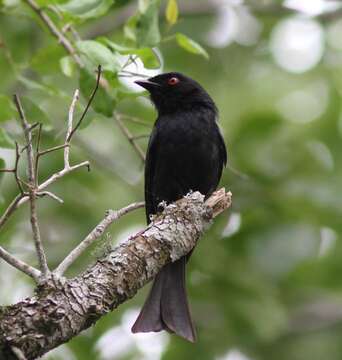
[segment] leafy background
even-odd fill
[[[340,2],[319,0],[211,1],[104,0],[36,1],[58,28],[63,29],[84,66],[82,70],[27,4],[31,1],[2,0],[0,10],[0,148],[1,166],[12,167],[14,159],[14,140],[23,142],[11,99],[13,92],[21,93],[29,120],[44,123],[43,148],[63,143],[68,108],[74,89],[80,87],[83,97],[77,110],[80,114],[94,85],[96,66],[101,63],[110,90],[100,90],[81,130],[77,133],[71,152],[72,161],[90,159],[92,172],[81,169],[55,183],[51,189],[65,200],[63,206],[49,199],[39,200],[39,216],[49,263],[52,268],[82,239],[103,216],[106,209],[120,207],[143,198],[143,164],[113,119],[113,111],[124,115],[125,124],[134,135],[149,134],[156,113],[134,85],[132,73],[149,74],[174,70],[182,72],[198,80],[214,98],[220,111],[220,122],[229,151],[230,168],[225,169],[221,184],[233,192],[234,204],[230,212],[218,218],[199,244],[188,267],[188,288],[199,339],[195,346],[166,334],[131,335],[129,329],[148,291],[142,289],[136,297],[99,321],[94,327],[47,355],[44,359],[123,359],[308,360],[340,360],[342,356],[342,255],[341,236],[342,124],[341,107],[342,85],[342,26]],[[27,207],[23,206],[8,222],[0,235],[0,244],[17,256],[33,264],[36,262],[29,225]],[[144,214],[140,209],[117,222],[105,237],[70,269],[69,276],[79,273],[109,244],[114,244],[144,226]],[[0,261],[1,304],[10,304],[32,293],[33,285],[27,278]],[[1,211],[5,208],[18,191],[11,174],[1,175]],[[43,159],[39,174],[41,181],[62,167],[62,154],[56,152]],[[144,150],[148,139],[143,137],[137,140]],[[127,66],[129,55],[137,60]],[[132,122],[134,116],[144,123]],[[21,171],[24,176],[25,165],[22,161]]]

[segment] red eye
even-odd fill
[[[168,82],[169,85],[176,85],[179,81],[180,80],[176,77],[173,77],[169,79]]]

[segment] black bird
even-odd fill
[[[146,80],[136,81],[136,83],[149,91],[151,99],[159,113],[151,134],[148,146],[145,170],[145,194],[147,222],[150,223],[150,215],[158,213],[158,205],[163,201],[170,203],[179,199],[191,191],[199,191],[207,197],[215,190],[219,182],[223,169],[227,161],[227,156],[225,144],[217,124],[217,109],[213,101],[206,91],[194,80],[179,73],[173,72],[159,75]],[[185,285],[185,266],[190,254],[163,267],[156,277],[148,297],[132,329],[132,333],[143,332],[156,332],[164,330],[174,333],[192,342],[196,339],[195,331],[189,309]]]

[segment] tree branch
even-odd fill
[[[0,245],[0,257],[8,263],[20,271],[35,279],[37,283],[41,275],[41,272],[33,267],[16,258],[8,252],[2,247]]]
[[[55,173],[42,183],[38,186],[37,191],[39,193],[58,180],[68,174],[82,167],[87,167],[89,170],[90,166],[89,161],[85,161],[75,165],[68,167],[70,168],[65,168],[60,171]],[[29,200],[29,196],[23,196],[25,197],[20,197],[20,199],[16,202],[15,206],[13,203],[16,201],[12,201],[11,206],[10,204],[11,209],[6,209],[5,213],[4,214],[0,219],[0,227],[7,221],[10,214]],[[17,200],[17,198],[14,199]]]
[[[0,218],[0,229],[1,229],[13,213],[19,206],[19,204],[22,200],[26,199],[25,202],[28,200],[28,196],[20,194],[18,194],[12,201]]]
[[[104,256],[82,274],[72,280],[65,280],[52,277],[42,287],[38,287],[36,295],[26,299],[14,305],[3,308],[0,314],[0,358],[10,360],[16,359],[11,347],[19,348],[27,360],[35,359],[50,350],[67,341],[96,322],[99,318],[117,307],[122,303],[136,294],[137,290],[153,278],[165,264],[171,261],[175,261],[191,251],[201,235],[211,222],[212,218],[231,205],[231,194],[222,189],[215,193],[205,202],[203,196],[197,192],[188,195],[182,199],[166,207],[162,214],[154,218],[150,225],[143,231],[131,237]]]
[[[13,173],[19,190],[22,196],[24,196],[24,190],[22,186],[22,183],[24,183],[20,178],[18,174],[18,166],[21,154],[21,153],[19,150],[19,146],[17,142],[15,142],[15,164],[13,169],[0,169],[0,173],[2,172],[9,173]]]
[[[58,41],[74,59],[76,63],[80,68],[84,67],[80,57],[78,56],[77,52],[72,44],[56,26],[46,12],[44,12],[34,0],[25,0],[26,3],[38,14],[41,19],[46,25],[50,31],[58,40]],[[113,116],[118,124],[121,131],[127,138],[141,159],[145,162],[145,156],[144,152],[136,141],[134,137],[130,132],[126,126],[121,120],[117,114]],[[101,67],[99,65],[96,86],[91,96],[84,113],[75,128],[71,132],[66,140],[70,140],[74,132],[76,131],[80,124],[91,103],[99,85],[101,85],[105,90],[109,91],[109,84],[105,78],[100,78],[101,71]],[[74,29],[73,31],[74,35],[79,38],[78,34]],[[140,73],[136,75],[142,76]],[[128,72],[132,75],[134,73]]]
[[[66,138],[66,143],[70,142],[73,135],[77,130],[81,124],[84,118],[87,113],[92,102],[95,96],[98,89],[101,78],[102,69],[101,65],[98,65],[97,74],[96,84],[91,95],[85,108],[79,120],[74,128],[72,130],[72,121],[73,117],[74,105],[70,107],[69,118],[69,123],[71,117],[71,127],[68,131]]]
[[[13,98],[18,111],[26,142],[26,144],[20,152],[16,143],[16,152],[15,165],[13,169],[4,169],[0,171],[14,173],[15,179],[18,185],[20,192],[10,204],[0,218],[0,230],[17,208],[26,202],[30,200],[31,225],[37,254],[41,272],[17,259],[2,248],[0,248],[0,257],[13,266],[38,281],[40,276],[46,278],[49,273],[47,262],[41,239],[37,213],[36,203],[37,197],[42,197],[47,196],[61,203],[64,201],[50,191],[43,191],[47,187],[63,176],[81,167],[87,166],[89,170],[89,162],[85,161],[76,165],[70,166],[69,155],[69,148],[72,135],[76,132],[86,114],[95,95],[99,84],[101,69],[99,66],[99,72],[95,88],[80,119],[73,130],[73,121],[74,109],[79,96],[79,90],[75,91],[72,102],[69,109],[68,125],[64,144],[50,148],[40,152],[40,145],[42,125],[38,124],[30,125],[27,120],[19,98],[16,94]],[[62,148],[64,149],[64,168],[60,171],[55,173],[39,186],[38,173],[39,157]],[[21,180],[18,174],[18,162],[23,151],[26,151],[28,159],[28,183]],[[39,125],[36,148],[34,153],[32,139],[32,130],[38,126]],[[22,183],[28,187],[28,193],[23,191]]]
[[[19,147],[17,142],[15,142],[15,148],[16,156],[15,161],[14,174],[16,182],[18,186],[19,190],[22,196],[23,194],[24,196],[24,191],[22,186],[22,182],[20,178],[19,179],[18,170],[18,166],[20,158],[20,156]]]
[[[42,244],[38,219],[36,202],[36,198],[37,180],[36,182],[35,160],[32,141],[32,128],[28,123],[18,95],[14,95],[14,101],[18,111],[25,137],[26,141],[27,149],[26,149],[28,161],[28,171],[29,189],[30,211],[30,217],[33,236],[34,241],[40,269],[44,277],[49,273],[49,269],[47,263],[45,252]]]
[[[48,191],[44,191],[42,192],[38,192],[35,194],[39,197],[43,197],[47,196],[53,199],[62,204],[63,202],[64,204],[64,201],[56,195],[53,193]]]
[[[72,102],[69,109],[66,137],[65,140],[65,144],[69,144],[71,137],[72,133],[73,121],[73,117],[76,104],[79,98],[79,91],[77,88],[74,94]],[[64,168],[66,169],[70,169],[69,152],[70,151],[69,146],[64,147]]]
[[[137,202],[129,205],[117,211],[111,210],[108,211],[106,216],[78,246],[70,252],[70,253],[60,264],[56,269],[54,273],[59,276],[63,275],[68,268],[91,244],[101,236],[110,225],[124,215],[136,209],[143,207],[145,203],[143,202]]]
[[[135,137],[134,137],[125,125],[121,119],[119,114],[115,113],[113,115],[114,119],[117,123],[122,132],[126,137],[130,143],[133,147],[136,152],[142,160],[144,163],[146,158],[146,157],[144,152],[136,141]]]
[[[51,18],[44,12],[34,0],[25,0],[26,3],[34,10],[50,31],[52,35],[56,37],[58,41],[73,58],[79,67],[83,68],[83,64],[75,49],[69,40],[63,34],[57,27],[53,22]]]
[[[60,171],[55,173],[42,183],[36,187],[36,193],[43,193],[46,188],[57,180],[63,177],[73,171],[85,166],[90,169],[89,161],[85,161],[70,167],[69,158],[69,148],[66,152],[66,149],[70,147],[70,143],[71,139],[67,140],[72,131],[72,118],[74,111],[75,104],[79,97],[79,90],[76,90],[73,97],[69,110],[68,122],[71,126],[69,130],[67,130],[65,143],[42,151],[39,150],[41,127],[40,127],[37,146],[37,151],[35,161],[32,168],[38,167],[38,162],[40,157],[51,152],[61,149],[64,149],[64,161],[66,158],[68,162],[64,162],[64,168]],[[15,210],[28,201],[30,197],[27,193],[23,193],[16,196],[16,197],[11,203],[0,218],[0,229],[1,229]],[[78,124],[81,122],[88,110],[94,96],[91,96]],[[17,154],[15,168],[6,172],[13,172],[17,178],[17,165],[19,158]],[[36,168],[33,174],[36,179],[34,183],[38,183],[38,172]],[[28,149],[28,143],[21,151],[22,152]],[[17,181],[22,182],[19,177]],[[52,193],[45,193],[46,195],[50,195]],[[31,126],[30,130],[32,130]]]

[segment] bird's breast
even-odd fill
[[[197,151],[200,150],[197,146],[202,147],[209,146],[215,139],[217,125],[214,118],[201,116],[192,116],[185,113],[167,119],[159,126],[158,131],[159,138],[162,142],[164,149],[172,150],[177,152],[184,149]]]
[[[172,119],[162,124],[157,130],[158,141],[156,170],[154,176],[154,187],[164,194],[164,200],[172,201],[184,195],[191,190],[200,192],[206,194],[216,187],[218,177],[221,167],[217,137],[217,125],[214,119],[197,117],[184,116],[183,118]],[[164,188],[167,183],[168,189]]]

